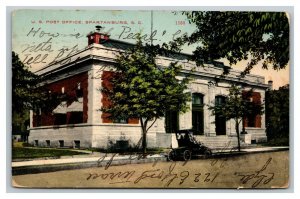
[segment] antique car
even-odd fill
[[[197,157],[201,156],[208,157],[212,155],[212,153],[211,149],[206,146],[202,143],[196,140],[193,134],[192,130],[181,130],[177,132],[176,133],[176,137],[178,144],[178,148],[173,148],[168,154],[168,160],[174,161],[179,160],[189,161],[192,157]]]

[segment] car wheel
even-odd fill
[[[209,149],[207,149],[204,153],[205,158],[207,158],[211,156],[212,155],[212,151]]]
[[[183,154],[183,158],[185,162],[186,161],[191,160],[192,155],[191,151],[187,150],[185,150]]]
[[[176,157],[176,154],[174,150],[170,150],[172,151],[169,151],[168,156],[168,161],[175,161]]]

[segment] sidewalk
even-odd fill
[[[260,152],[269,152],[276,151],[287,150],[290,148],[286,146],[280,146],[278,147],[261,147],[245,148],[241,148],[241,152],[251,153]],[[212,151],[215,153],[219,153],[230,152],[237,152],[237,149],[233,150],[229,149],[217,149]]]
[[[12,161],[12,174],[15,175],[29,174],[33,173],[50,172],[62,170],[75,169],[95,167],[106,167],[112,165],[137,164],[142,163],[146,163],[167,161],[167,153],[159,154],[149,155],[144,159],[139,156],[135,154],[129,155],[108,154],[100,153],[94,153],[90,154],[82,155],[67,156],[63,156],[57,159],[46,159],[48,158],[23,161]],[[253,153],[272,152],[285,150],[289,150],[289,147],[263,147],[259,148],[255,148],[243,149],[239,152],[235,150],[234,151],[227,149],[217,150],[213,150],[212,158],[219,158]]]

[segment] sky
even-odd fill
[[[137,33],[141,33],[144,37],[146,42],[150,42],[151,28],[151,11],[115,11],[93,10],[15,10],[12,15],[12,50],[16,52],[24,63],[30,66],[30,70],[35,71],[41,68],[57,58],[67,56],[68,54],[87,47],[87,40],[86,36],[89,32],[94,31],[96,25],[103,26],[102,31],[110,33],[110,38],[135,43],[134,37]],[[153,11],[152,32],[153,44],[167,42],[186,33],[190,34],[196,29],[195,25],[189,24],[185,16],[179,13],[176,14],[170,11]],[[289,66],[285,69],[280,71],[268,70],[263,70],[258,64],[250,73],[265,76],[265,81],[273,80],[273,85],[275,89],[289,83]],[[232,67],[241,70],[246,66],[247,61],[242,61]],[[182,52],[191,53],[195,46],[184,46]],[[230,65],[226,59],[221,59],[226,65]]]

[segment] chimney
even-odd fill
[[[273,81],[271,80],[268,81],[269,90],[273,90]]]
[[[92,32],[87,35],[88,39],[88,45],[90,45],[94,43],[99,44],[106,42],[109,38],[109,35],[105,33],[101,32],[102,26],[96,26],[96,31]]]

